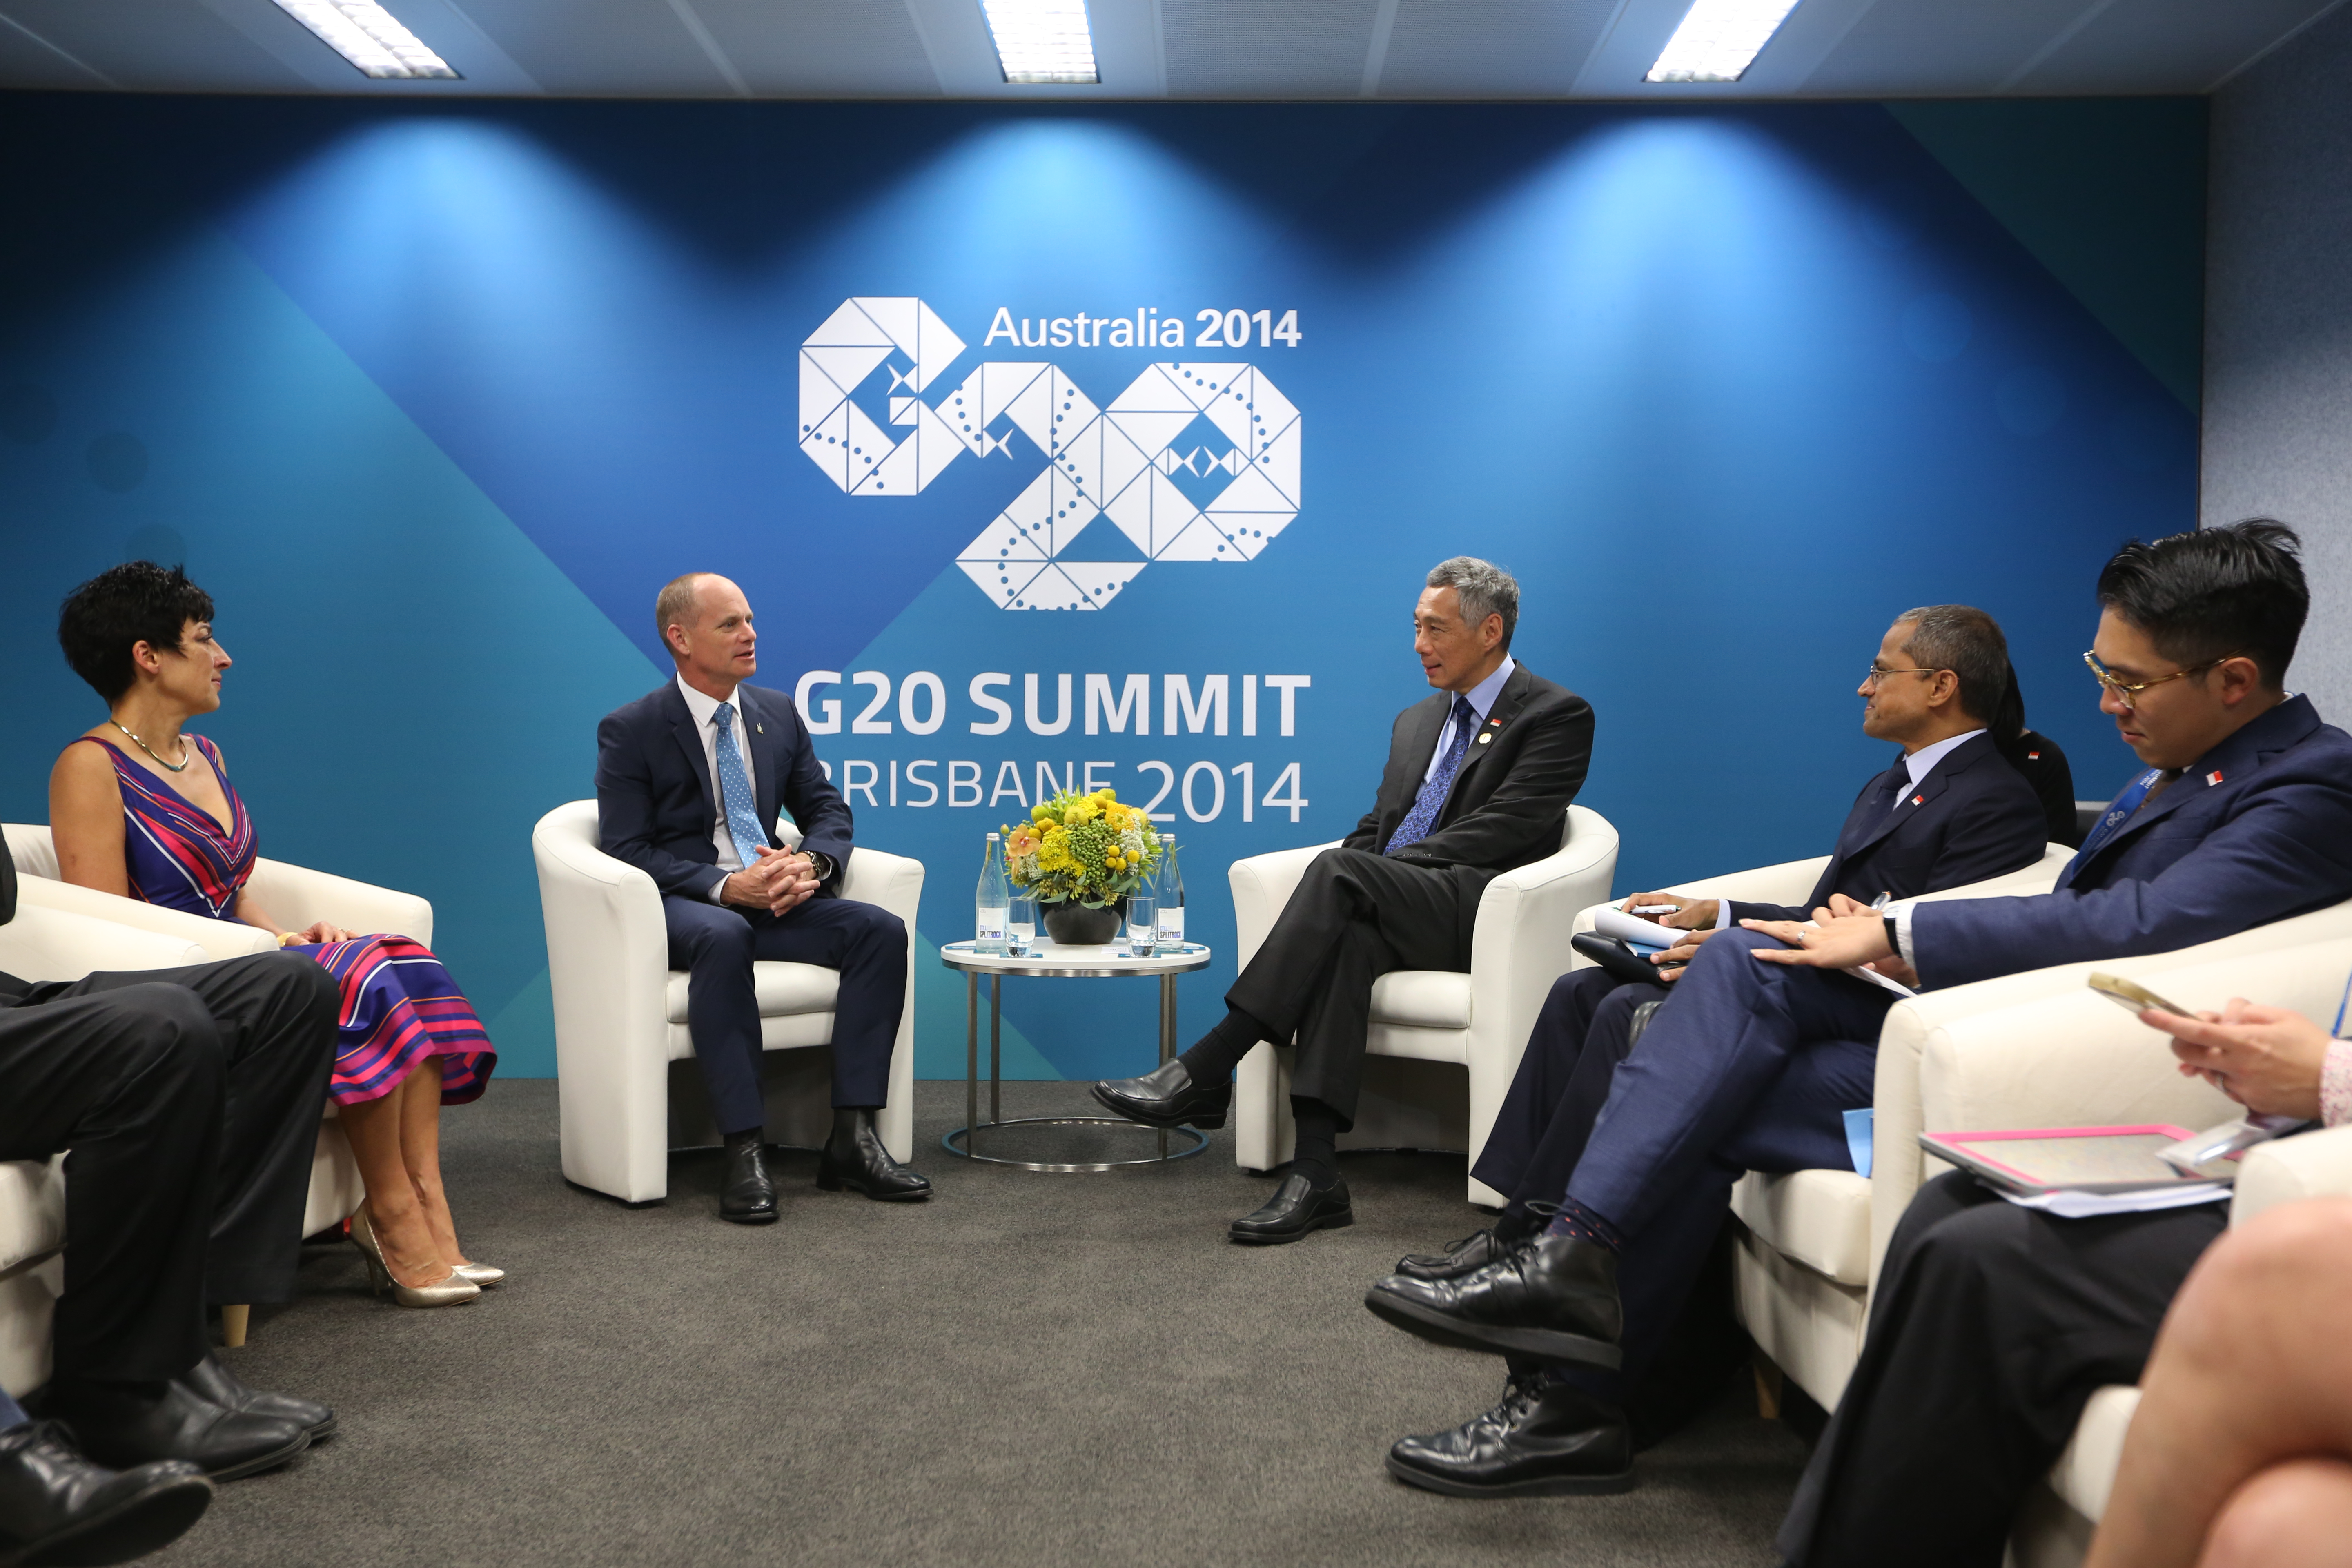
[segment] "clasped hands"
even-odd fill
[[[764,908],[773,915],[782,915],[815,894],[820,881],[812,859],[803,852],[777,850],[765,846],[757,846],[753,866],[729,874],[720,887],[723,902],[747,908]]]
[[[1758,949],[1753,956],[1767,962],[1835,968],[1867,966],[1906,986],[1917,985],[1917,974],[1888,944],[1883,913],[1842,894],[1832,894],[1828,907],[1815,910],[1813,926],[1789,921],[1741,921],[1740,927],[1772,936],[1792,945],[1780,949]],[[1675,905],[1673,912],[1658,917],[1658,923],[1678,932],[1675,945],[1652,959],[1661,969],[1660,980],[1671,984],[1706,941],[1721,931],[1719,901],[1658,892],[1634,894],[1622,907],[1628,910],[1663,903]]]

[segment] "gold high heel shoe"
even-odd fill
[[[461,1304],[478,1300],[482,1287],[454,1269],[445,1279],[418,1288],[403,1284],[392,1275],[363,1206],[351,1216],[350,1238],[366,1260],[372,1283],[377,1294],[389,1296],[400,1307],[430,1308]]]

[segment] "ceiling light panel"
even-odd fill
[[[1794,8],[1799,0],[1696,0],[1644,79],[1650,82],[1731,82],[1738,80]]]
[[[459,79],[459,74],[374,0],[276,0],[277,4],[369,78],[382,79]]]
[[[1004,77],[1008,83],[1094,84],[1100,81],[1084,0],[981,0]]]

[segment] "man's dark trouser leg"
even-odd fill
[[[194,994],[216,1028],[226,1073],[209,1242],[205,1254],[203,1300],[213,1304],[282,1301],[293,1296],[302,1220],[334,1049],[339,989],[323,967],[301,953],[267,953],[173,970],[100,973],[75,983],[36,986],[26,1002],[36,1006],[162,983]]]
[[[1557,1203],[1580,1157],[1610,1089],[1615,1068],[1630,1050],[1630,1020],[1636,1006],[1672,996],[1667,985],[1622,983],[1597,967],[1565,973],[1554,984],[1530,1036],[1510,1089],[1472,1174],[1504,1194],[1516,1210],[1531,1199]]]
[[[2163,1316],[2192,1264],[2226,1227],[2226,1205],[2071,1221],[2007,1204],[1961,1173],[1949,1173],[1920,1189],[1889,1244],[1861,1361],[1804,1474],[1777,1544],[1784,1558],[1805,1568],[1899,1563],[1922,1568],[1998,1568],[2019,1503],[2063,1449],[2096,1387],[2138,1381]]]
[[[1278,1043],[1298,1035],[1292,1092],[1318,1100],[1351,1126],[1359,1092],[1372,981],[1394,968],[1466,971],[1469,961],[1462,902],[1484,891],[1480,874],[1413,866],[1363,851],[1332,848],[1312,861],[1261,947],[1225,996],[1229,1006],[1258,1021]]]
[[[761,960],[803,963],[837,970],[840,975],[832,1039],[833,1103],[837,1108],[881,1108],[887,1100],[891,1058],[904,1008],[908,971],[907,933],[903,921],[878,906],[836,898],[810,899],[778,920],[761,915],[753,920],[753,956]]]
[[[0,1079],[9,1089],[0,1106],[0,1160],[44,1160],[69,1148],[65,1168],[70,1226],[65,1255],[66,1285],[53,1321],[54,1366],[61,1380],[161,1381],[187,1372],[205,1351],[203,1303],[205,1252],[220,1151],[226,1073],[220,1033],[196,996],[176,985],[152,984],[98,996],[0,1010]]]
[[[1751,1138],[1764,1130],[1750,1122],[1767,1091],[1808,1042],[1874,1042],[1894,994],[1840,973],[1759,962],[1753,950],[1782,945],[1756,932],[1723,932],[1704,945],[1633,1050],[1616,1069],[1611,1092],[1567,1190],[1570,1199],[1609,1220],[1624,1237],[1637,1237],[1654,1215],[1686,1185],[1745,1124]],[[1844,1108],[1869,1104],[1868,1092]]]
[[[754,938],[751,922],[740,910],[696,899],[667,894],[663,900],[670,968],[689,973],[688,1029],[718,1131],[725,1136],[763,1128],[766,1115],[761,1088],[760,1023],[752,974]]]
[[[1623,1363],[1621,1374],[1570,1371],[1567,1377],[1597,1394],[1616,1400],[1639,1384],[1663,1348],[1721,1229],[1731,1187],[1742,1173],[1852,1168],[1841,1112],[1869,1103],[1874,1074],[1875,1040],[1807,1039],[1797,1047],[1734,1129],[1658,1204],[1637,1233],[1628,1236],[1617,1275],[1624,1313]],[[1662,1010],[1627,1061],[1642,1059],[1666,1013]]]

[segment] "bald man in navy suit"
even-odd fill
[[[738,1224],[772,1224],[778,1216],[774,1184],[766,1168],[761,1028],[751,964],[760,960],[803,963],[839,972],[832,1043],[835,1123],[819,1167],[821,1188],[850,1187],[881,1202],[927,1198],[929,1183],[891,1157],[876,1131],[875,1114],[887,1101],[890,1060],[906,1000],[908,937],[903,921],[885,910],[839,897],[839,880],[854,851],[850,807],[824,774],[806,728],[789,696],[746,684],[758,667],[751,610],[739,586],[714,574],[686,574],[665,586],[656,600],[656,624],[677,668],[675,679],[601,721],[596,783],[601,848],[651,876],[662,895],[671,967],[689,971],[688,1028],[727,1152],[720,1215]],[[789,811],[804,837],[788,852],[774,830],[780,807]]]

